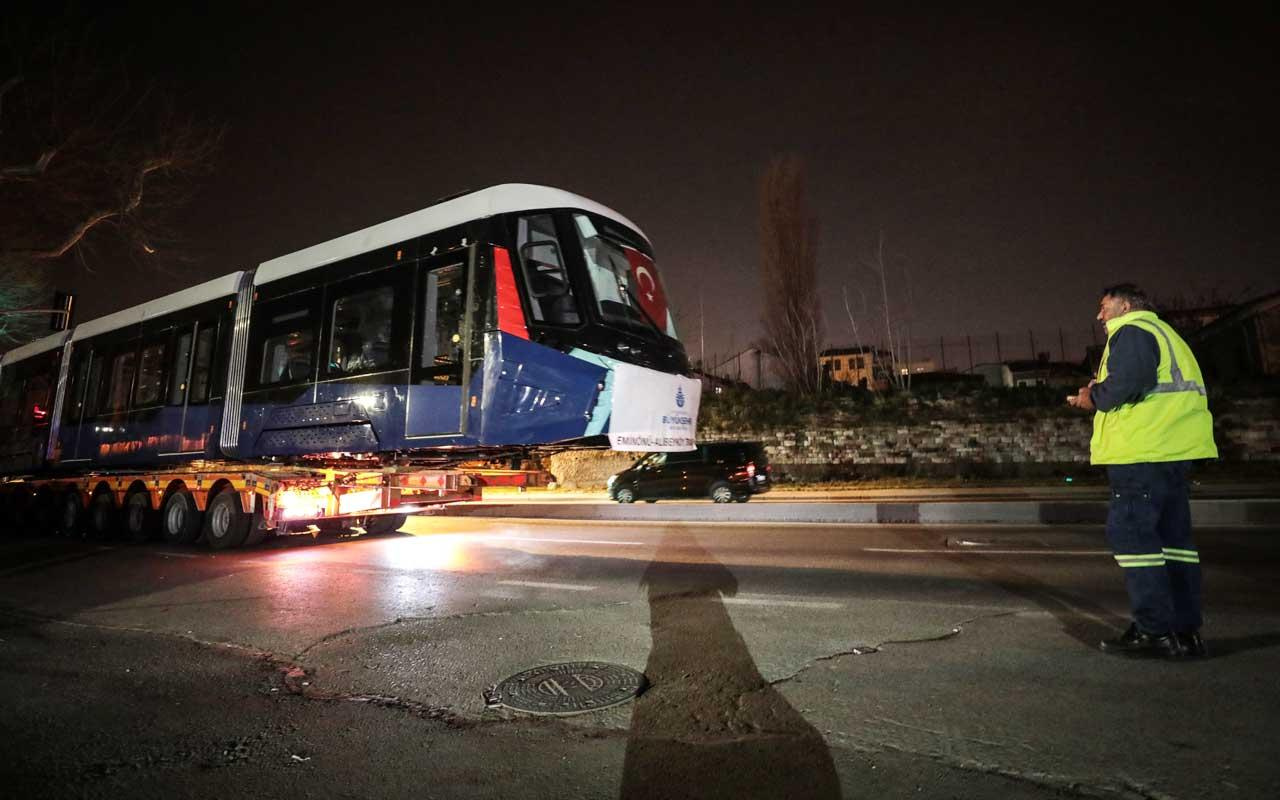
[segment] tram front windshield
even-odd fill
[[[609,323],[646,328],[674,339],[678,338],[674,323],[674,315],[652,258],[640,249],[634,235],[606,221],[597,222],[585,214],[575,213],[573,217],[575,231],[584,255],[596,305],[602,319]]]

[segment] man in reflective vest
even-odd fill
[[[1187,475],[1191,461],[1218,457],[1204,383],[1198,363],[1182,337],[1155,315],[1145,294],[1132,284],[1122,284],[1104,289],[1097,319],[1103,322],[1109,335],[1096,379],[1067,400],[1078,409],[1095,410],[1090,463],[1106,465],[1112,494],[1105,533],[1124,576],[1134,621],[1122,636],[1100,642],[1102,651],[1113,654],[1172,658],[1208,656],[1201,635],[1201,574],[1198,553],[1192,541]]]

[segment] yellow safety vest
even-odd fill
[[[1213,423],[1200,368],[1190,348],[1174,330],[1150,311],[1134,311],[1106,322],[1108,336],[1097,378],[1099,384],[1106,379],[1110,340],[1121,328],[1131,325],[1153,333],[1159,349],[1156,386],[1138,402],[1123,404],[1107,412],[1098,411],[1095,415],[1090,449],[1092,464],[1124,464],[1217,458],[1218,453],[1213,437]]]

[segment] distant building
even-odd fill
[[[1056,386],[1074,388],[1081,386],[1088,380],[1088,370],[1079,364],[1068,362],[1053,362],[1045,359],[976,364],[971,373],[982,376],[988,386],[1009,387]]]
[[[868,347],[857,347],[853,348],[833,348],[822,351],[819,356],[819,363],[826,380],[851,384],[865,388],[885,388],[888,382],[885,367],[890,361],[888,353]]]

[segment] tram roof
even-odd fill
[[[0,358],[0,366],[10,364],[61,347],[65,342],[70,332],[61,331],[41,338],[5,352]]]
[[[575,208],[595,213],[614,220],[644,235],[636,225],[619,213],[590,199],[559,189],[540,185],[512,183],[498,185],[452,198],[420,210],[262,263],[256,271],[254,282],[259,285],[373,250],[468,222],[510,212],[552,208]]]
[[[236,294],[243,272],[238,271],[113,313],[76,326],[72,332],[71,341],[77,341],[102,333],[122,328],[175,311],[195,306],[208,301]]]

